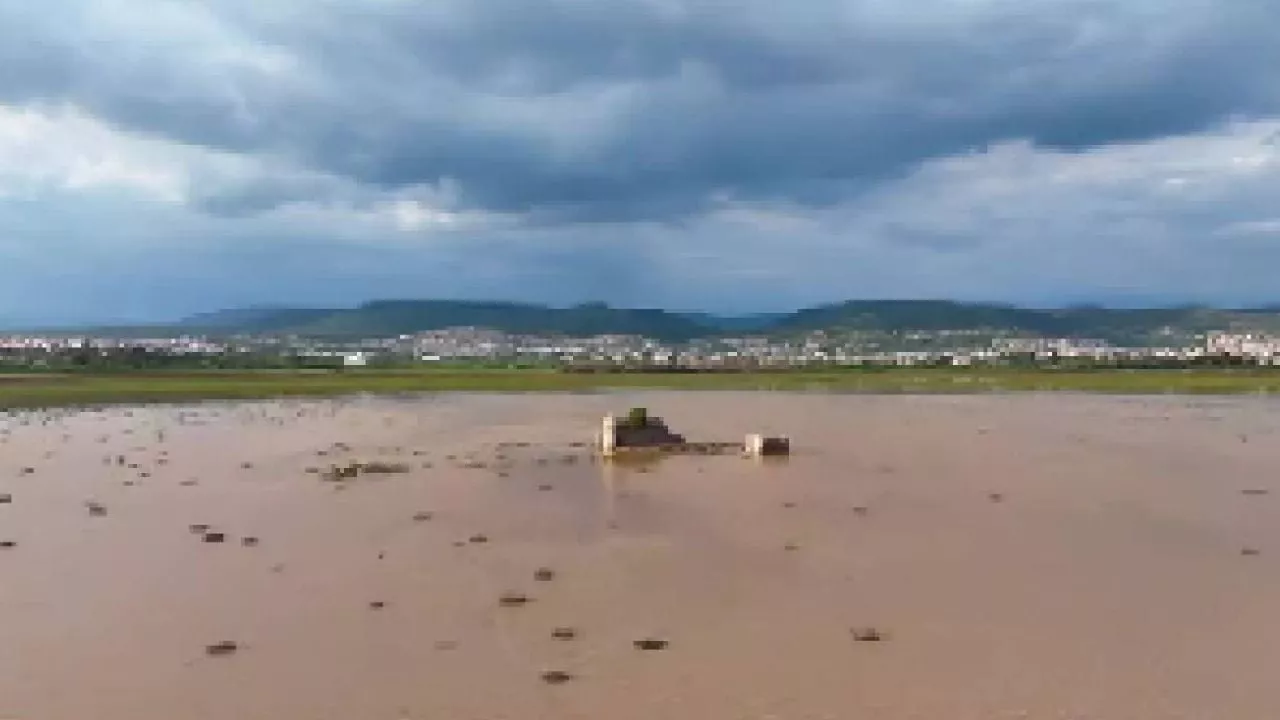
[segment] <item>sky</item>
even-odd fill
[[[0,0],[0,323],[165,320],[212,309],[264,305],[346,306],[377,298],[484,298],[742,313],[781,310],[851,298],[946,298],[1027,304],[1258,304],[1280,302],[1280,0],[527,0]]]

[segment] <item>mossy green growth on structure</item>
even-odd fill
[[[649,419],[647,409],[643,407],[633,407],[628,412],[625,423],[626,427],[635,428],[643,428],[649,426]]]

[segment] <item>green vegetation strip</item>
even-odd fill
[[[452,370],[316,372],[247,371],[237,372],[172,372],[35,375],[0,375],[0,409],[153,402],[175,402],[208,399],[245,399],[299,396],[332,396],[359,393],[478,392],[567,392],[603,389],[746,390],[888,393],[955,393],[1060,391],[1123,394],[1228,394],[1280,392],[1280,370],[1258,369],[1206,370],[1064,371],[1009,369],[904,369],[685,374],[653,373],[564,373],[548,370]]]

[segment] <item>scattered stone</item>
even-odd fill
[[[543,492],[551,491],[554,487],[550,484],[544,484],[546,483],[537,485],[537,490]]]
[[[5,493],[0,493],[0,504],[11,504],[13,500],[11,494]]]
[[[414,514],[412,519],[416,522],[423,522],[430,521],[433,517],[433,513],[426,511],[421,511]]]
[[[1242,490],[1242,494],[1249,496],[1263,496],[1269,494],[1269,490],[1264,488],[1250,488]]]
[[[223,543],[226,539],[225,533],[221,532],[212,531],[210,532],[206,532],[203,536],[203,541],[207,543]]]
[[[23,467],[20,472],[24,475],[30,475],[35,473],[35,467]]]
[[[186,487],[196,486],[199,482],[193,479],[184,480],[179,482],[179,486]]]
[[[800,549],[800,547],[797,543],[793,542],[789,542],[784,545],[784,550],[791,552],[792,551],[796,551]]]
[[[793,509],[796,507],[796,503],[792,501],[788,501],[783,503],[783,507],[787,509]]]
[[[549,582],[555,578],[555,572],[553,569],[546,567],[541,567],[534,571],[534,580],[541,582]]]
[[[9,540],[0,541],[0,549],[11,549],[16,547],[17,545],[16,541]]]
[[[854,628],[849,631],[853,639],[858,642],[880,642],[887,639],[886,635],[875,627],[865,627],[861,628]]]
[[[224,640],[213,644],[207,645],[205,649],[206,655],[216,657],[232,655],[239,650],[239,644],[233,641]]]
[[[259,545],[259,538],[252,536],[247,536],[242,538],[241,542],[242,546],[247,547],[255,547]]]
[[[989,500],[994,503],[998,503],[1003,501],[1004,497],[1003,493],[993,492],[988,495]]]
[[[132,480],[127,480],[123,481],[122,485],[128,487],[132,487],[136,485],[136,481]]]
[[[861,516],[866,516],[869,512],[869,508],[866,506],[856,506],[852,508],[854,513]]]
[[[106,507],[100,503],[93,501],[87,501],[85,506],[90,516],[101,517],[106,516],[108,512]]]
[[[557,627],[552,630],[551,635],[553,639],[565,641],[572,640],[577,637],[577,633],[575,629],[570,627]]]
[[[476,534],[471,536],[468,540],[470,543],[477,544],[482,544],[486,543],[490,540],[486,535],[482,534]]]
[[[633,645],[636,649],[644,651],[658,651],[668,649],[669,642],[664,639],[648,638],[633,640]]]
[[[450,651],[457,648],[457,642],[450,640],[443,640],[434,642],[434,649],[441,651]]]
[[[1241,555],[1246,556],[1257,556],[1261,554],[1261,552],[1259,549],[1251,547],[1246,547],[1241,550]]]
[[[251,462],[242,462],[240,466],[243,469],[251,469],[253,466]]]
[[[541,677],[544,683],[555,685],[563,684],[568,682],[574,678],[570,673],[559,670],[550,670],[542,672]]]
[[[512,592],[502,594],[499,598],[499,605],[503,607],[519,607],[528,604],[531,600],[528,596],[522,593]]]
[[[384,601],[371,601],[369,604],[370,609],[376,610],[380,610],[385,608],[386,604]]]
[[[211,526],[207,524],[196,523],[189,525],[189,529],[192,534],[203,534],[208,532],[211,528]]]

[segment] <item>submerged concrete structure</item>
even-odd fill
[[[661,418],[648,416],[642,409],[635,409],[626,418],[619,418],[611,414],[604,417],[599,438],[599,446],[602,454],[607,456],[614,455],[619,449],[638,448],[674,448],[687,444],[684,436],[671,432]]]
[[[650,416],[644,408],[633,408],[624,418],[609,414],[602,419],[601,429],[597,437],[597,446],[602,456],[612,457],[622,453],[647,451],[665,453],[698,454],[722,454],[739,451],[749,456],[782,456],[790,454],[790,442],[788,438],[766,436],[759,434],[748,434],[743,443],[709,442],[690,442],[682,435],[672,432],[661,418]]]

